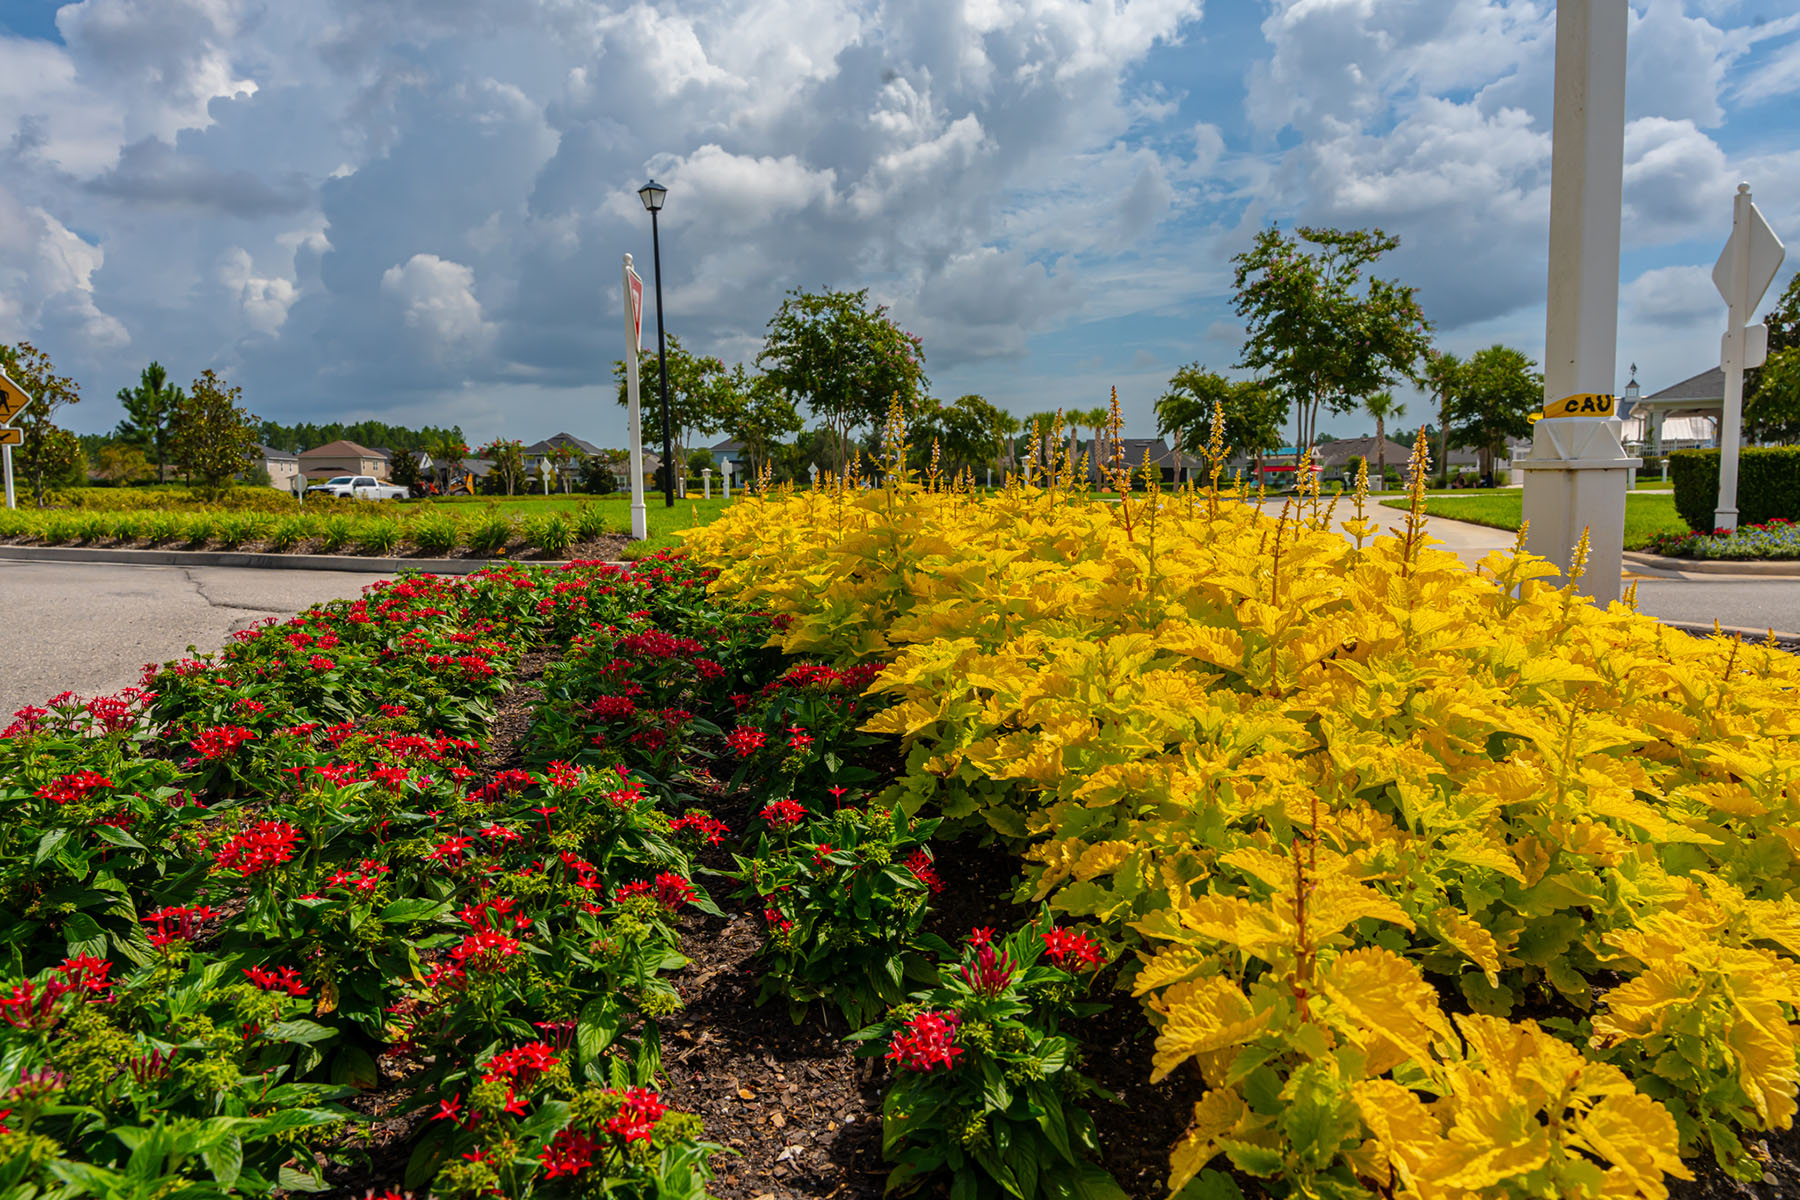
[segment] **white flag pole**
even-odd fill
[[[631,527],[633,540],[643,540],[648,536],[639,391],[639,363],[641,340],[642,284],[632,267],[632,256],[628,253],[623,256],[623,290],[626,340],[627,344],[626,375],[628,398],[628,422],[630,442],[629,465],[631,488]]]
[[[5,500],[6,508],[10,510],[16,508],[16,504],[12,458],[12,449],[10,445],[0,446],[0,462],[3,462]]]

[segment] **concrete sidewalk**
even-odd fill
[[[1662,620],[1710,626],[1716,621],[1723,626],[1755,630],[1800,631],[1800,578],[1745,574],[1686,574],[1628,565],[1621,575],[1626,585],[1637,582],[1639,611]],[[1440,549],[1450,551],[1472,567],[1491,551],[1510,551],[1517,535],[1512,531],[1426,515],[1426,531]],[[1374,506],[1373,515],[1384,535],[1403,530],[1406,514],[1400,510]],[[1337,524],[1348,517],[1341,501],[1334,515]],[[1280,513],[1280,502],[1264,502],[1271,515]]]

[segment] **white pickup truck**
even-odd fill
[[[408,497],[408,489],[401,486],[386,485],[369,476],[352,476],[347,475],[332,478],[323,483],[311,485],[306,488],[306,494],[377,501],[382,500],[398,500]]]

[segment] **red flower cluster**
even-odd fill
[[[606,695],[596,699],[587,706],[588,713],[598,721],[621,721],[630,719],[637,714],[637,705],[631,697],[622,695]]]
[[[997,996],[1011,984],[1014,973],[1014,966],[1005,952],[997,954],[991,943],[984,942],[977,946],[974,960],[963,964],[959,973],[966,984],[977,994],[991,999]]]
[[[1098,967],[1104,960],[1099,943],[1085,934],[1058,928],[1053,928],[1042,935],[1046,953],[1054,964],[1066,970],[1077,971],[1086,967]]]
[[[146,936],[151,945],[159,949],[175,941],[193,941],[195,923],[217,917],[221,915],[208,905],[178,907],[168,906],[151,913],[140,920],[157,925],[155,932]]]
[[[634,1140],[651,1141],[655,1125],[668,1110],[668,1106],[661,1102],[658,1094],[643,1088],[630,1088],[619,1094],[622,1103],[619,1113],[605,1122],[604,1130],[628,1143]]]
[[[694,902],[696,894],[690,882],[679,874],[664,872],[655,877],[655,895],[659,905],[671,912],[677,912],[684,906]]]
[[[310,989],[302,984],[300,972],[296,968],[284,966],[272,969],[260,967],[243,968],[243,973],[254,986],[266,991],[282,991],[292,997],[305,997]]]
[[[516,1087],[528,1087],[546,1071],[561,1061],[550,1046],[543,1042],[535,1041],[497,1055],[485,1066],[484,1080],[490,1082],[504,1078]]]
[[[210,761],[231,757],[241,746],[257,737],[256,732],[243,727],[224,725],[202,731],[189,745],[204,759]]]
[[[679,833],[689,830],[696,832],[707,845],[718,846],[730,831],[729,826],[724,822],[703,813],[689,813],[673,820],[670,825],[671,832]]]
[[[215,856],[214,869],[218,871],[237,871],[247,876],[291,860],[301,832],[290,823],[278,821],[259,821],[226,842]]]
[[[321,655],[311,655],[306,664],[309,669],[321,672],[333,670],[336,666],[334,661]]]
[[[471,969],[484,973],[504,974],[508,966],[507,959],[520,953],[523,943],[496,929],[481,929],[467,936],[450,954],[456,974],[460,975]]]
[[[767,805],[761,812],[761,817],[771,825],[779,827],[790,827],[798,824],[807,815],[804,807],[790,797]]]
[[[59,805],[84,801],[96,790],[116,786],[111,779],[92,771],[82,770],[64,776],[52,783],[38,788],[34,794],[37,798],[50,800]]]
[[[941,893],[944,889],[944,884],[936,872],[930,854],[921,848],[909,856],[904,865],[920,882],[924,883],[932,894]]]
[[[364,858],[360,860],[356,871],[346,868],[340,868],[327,880],[326,887],[346,887],[365,892],[373,890],[380,883],[380,877],[391,872],[391,867],[377,860]]]
[[[599,1147],[596,1141],[586,1134],[566,1127],[541,1151],[540,1159],[547,1179],[576,1175],[591,1166]]]
[[[796,750],[806,750],[813,744],[814,738],[803,727],[795,726],[788,729],[790,735],[788,741],[789,747]]]
[[[765,745],[767,740],[766,734],[760,730],[746,727],[739,727],[732,730],[726,737],[727,745],[741,758],[746,758]]]
[[[915,1016],[893,1035],[886,1058],[895,1061],[907,1069],[925,1073],[940,1065],[948,1069],[953,1068],[956,1058],[963,1053],[962,1048],[953,1045],[960,1020],[954,1012],[926,1011]]]
[[[549,764],[548,779],[550,785],[557,788],[572,789],[579,786],[585,775],[581,768],[562,761],[554,761]]]

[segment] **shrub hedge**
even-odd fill
[[[1739,524],[1760,524],[1773,518],[1800,519],[1800,447],[1746,447],[1740,454],[1738,494]],[[1716,450],[1683,450],[1670,454],[1671,475],[1677,512],[1693,531],[1710,532],[1715,528],[1714,514],[1718,496],[1720,451]]]

